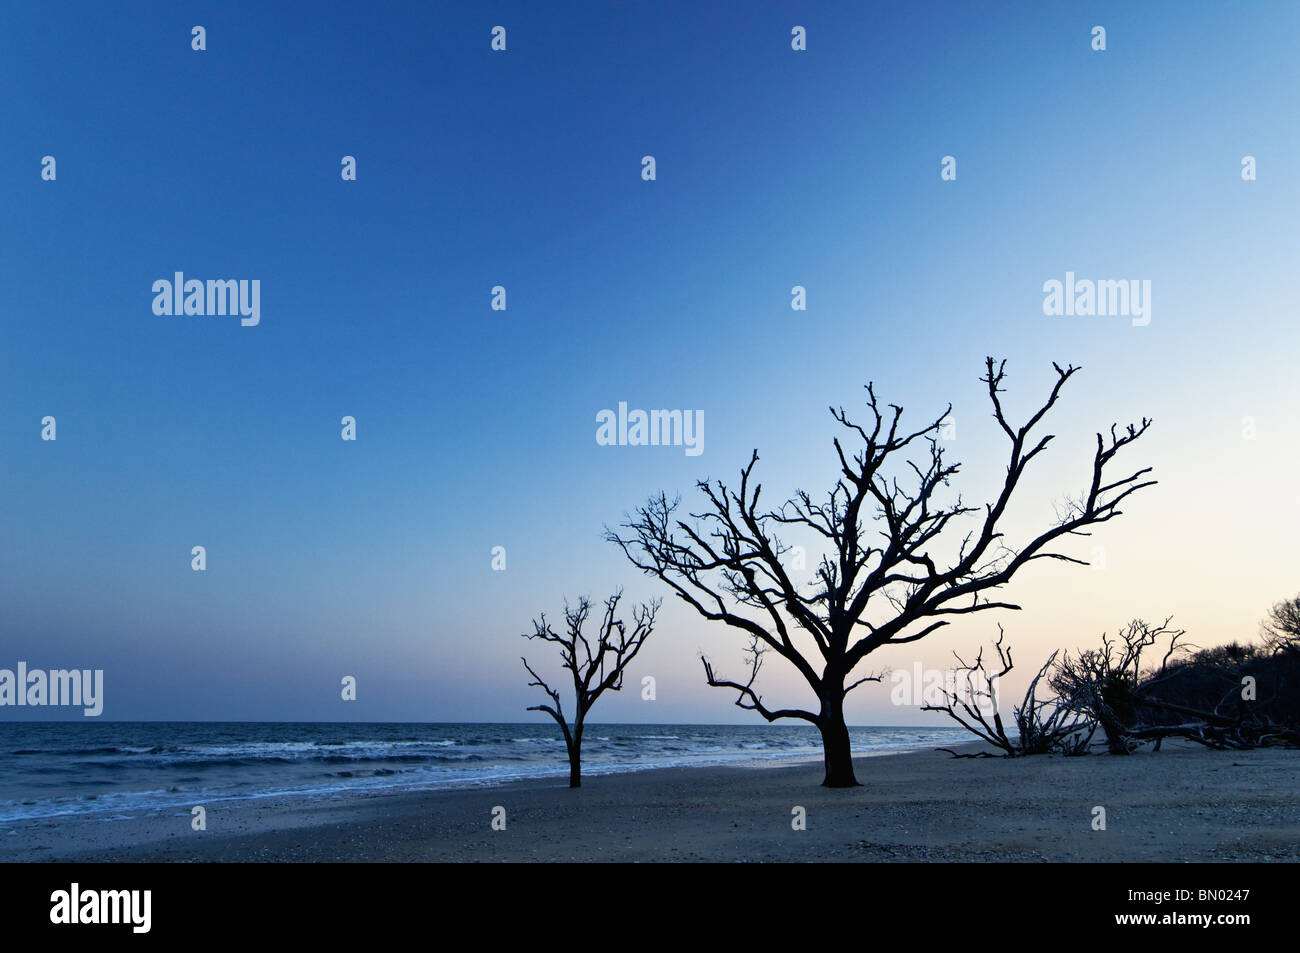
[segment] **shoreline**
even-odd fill
[[[63,818],[4,824],[0,832],[0,861],[361,861],[634,861],[1248,861],[1300,860],[1300,753],[1283,749],[1225,752],[1167,744],[1163,751],[1111,756],[958,759],[933,749],[854,758],[860,788],[822,789],[820,763],[675,767],[591,776],[575,791],[562,779],[524,779],[487,787],[356,794],[306,802],[296,798],[214,802],[207,809],[207,831],[192,831],[190,810],[151,811],[129,819]],[[1092,830],[1096,806],[1106,807],[1107,830]],[[805,808],[806,830],[792,829],[792,810]],[[505,830],[492,830],[494,808],[505,808]]]
[[[152,777],[150,787],[131,790],[107,790],[61,801],[55,799],[20,801],[21,795],[11,795],[8,805],[22,804],[32,810],[0,815],[0,833],[29,822],[58,821],[63,818],[118,816],[186,809],[196,804],[272,801],[320,801],[381,795],[498,788],[523,781],[554,781],[568,778],[569,768],[560,740],[561,748],[553,758],[535,762],[526,770],[507,768],[507,761],[492,766],[501,773],[430,779],[403,777],[390,770],[375,771],[373,777],[364,770],[339,774],[349,780],[298,784],[279,782],[259,789],[191,790],[157,785],[169,783]],[[695,757],[645,760],[603,761],[583,765],[583,780],[660,770],[722,767],[761,768],[822,763],[822,751],[811,748],[781,753],[708,754]],[[954,739],[913,740],[904,743],[855,751],[854,758],[880,757],[955,745]],[[19,755],[38,752],[16,751]]]
[[[546,774],[465,778],[428,785],[415,783],[368,787],[343,787],[321,790],[274,791],[244,794],[223,794],[208,798],[191,798],[164,804],[104,805],[96,799],[86,810],[0,819],[0,836],[24,836],[37,826],[48,829],[67,824],[93,831],[85,824],[114,822],[168,824],[167,818],[191,817],[192,806],[202,803],[208,811],[216,806],[232,814],[261,806],[282,817],[301,813],[309,815],[318,808],[338,804],[359,805],[386,798],[411,798],[426,795],[479,792],[486,796],[501,789],[567,787],[568,766],[558,764]],[[604,771],[584,768],[583,785],[606,779],[654,772],[707,770],[731,768],[756,771],[822,765],[822,755],[802,753],[772,757],[662,765],[630,765]],[[857,760],[937,750],[938,744],[864,751],[853,756]],[[10,859],[5,842],[0,839],[0,863]],[[954,747],[980,748],[979,742]]]

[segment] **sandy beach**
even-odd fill
[[[0,861],[450,861],[454,862],[683,861],[1300,861],[1300,752],[1281,750],[1226,752],[1168,745],[1128,757],[958,759],[934,750],[858,759],[859,789],[823,790],[820,765],[673,768],[589,778],[580,790],[569,790],[562,779],[519,782],[495,787],[344,797],[322,801],[261,799],[207,804],[207,831],[191,831],[190,813],[171,810],[118,818],[68,817],[7,823],[0,833]],[[795,806],[806,809],[806,831],[791,828]],[[1106,830],[1092,830],[1095,806],[1106,808]],[[506,830],[492,830],[492,811],[505,807]]]

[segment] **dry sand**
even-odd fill
[[[935,750],[857,760],[857,789],[829,790],[820,787],[821,765],[675,768],[587,778],[580,790],[569,790],[565,779],[520,782],[489,788],[346,797],[328,800],[232,801],[207,803],[207,831],[192,832],[190,812],[167,811],[113,820],[83,817],[31,821],[0,827],[0,860],[331,861],[1226,861],[1300,860],[1300,751],[1220,752],[1168,745],[1128,757],[956,759]],[[491,830],[492,809],[506,807],[506,830]],[[806,809],[807,830],[792,830],[793,807]],[[1106,808],[1106,831],[1092,830],[1094,806]]]

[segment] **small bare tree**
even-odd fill
[[[626,534],[606,532],[636,567],[656,577],[704,618],[739,629],[756,648],[773,651],[796,669],[811,688],[816,703],[807,708],[769,708],[755,683],[762,652],[750,650],[750,675],[744,682],[719,678],[705,659],[707,684],[737,691],[736,704],[769,720],[797,718],[817,726],[823,739],[826,787],[856,786],[845,708],[845,697],[855,688],[880,676],[855,674],[868,655],[882,648],[920,640],[964,613],[1020,607],[995,596],[1024,566],[1039,558],[1086,563],[1055,548],[1062,542],[1121,515],[1120,505],[1134,492],[1153,484],[1147,467],[1118,477],[1110,471],[1116,456],[1145,433],[1151,421],[1098,433],[1085,488],[1053,524],[1013,546],[1000,524],[1027,469],[1055,438],[1039,429],[1077,367],[1053,365],[1056,378],[1044,402],[1018,427],[1003,412],[1005,364],[987,358],[984,382],[995,420],[1009,445],[1005,477],[993,500],[978,508],[944,496],[961,467],[948,461],[940,436],[952,406],[912,432],[901,427],[902,407],[881,404],[868,384],[866,424],[855,423],[842,408],[831,412],[856,450],[833,441],[839,475],[827,494],[817,499],[804,490],[771,511],[760,504],[761,485],[755,477],[756,450],[741,471],[738,489],[704,479],[696,484],[706,503],[688,522],[663,492],[653,497],[622,524]],[[812,584],[795,583],[783,558],[790,548],[777,535],[787,527],[819,538],[824,550]]]
[[[1276,653],[1300,647],[1300,594],[1295,597],[1276,603],[1272,608],[1261,626],[1261,632],[1266,648],[1271,652]]]
[[[1139,723],[1143,687],[1160,678],[1174,655],[1187,648],[1178,641],[1187,633],[1169,626],[1171,618],[1166,618],[1162,624],[1156,626],[1137,618],[1120,629],[1115,638],[1103,633],[1101,650],[1083,650],[1073,657],[1066,651],[1050,680],[1051,686],[1070,709],[1095,721],[1104,732],[1108,749],[1112,754],[1130,754],[1138,745],[1145,726]],[[1170,641],[1158,668],[1150,672],[1143,672],[1142,654],[1166,637]]]
[[[1000,714],[998,682],[1014,668],[1010,646],[1004,646],[1004,632],[999,624],[999,636],[994,645],[1000,669],[995,673],[985,667],[983,647],[971,664],[954,653],[958,666],[952,688],[941,689],[939,703],[922,705],[922,710],[944,712],[980,739],[1001,750],[1010,757],[1057,752],[1076,755],[1085,751],[1095,729],[1095,722],[1074,713],[1056,699],[1039,699],[1038,686],[1060,654],[1054,651],[1032,680],[1021,703],[1012,710],[1018,736],[1014,739],[1008,734]],[[965,755],[943,748],[956,757],[990,756],[987,752]]]
[[[603,616],[594,647],[582,632],[593,605],[588,597],[581,597],[575,606],[565,605],[565,630],[563,634],[555,632],[543,614],[533,622],[534,631],[522,637],[556,643],[560,648],[562,666],[571,674],[575,699],[575,712],[572,727],[566,719],[559,692],[548,686],[523,657],[524,666],[534,680],[528,684],[542,688],[552,703],[532,706],[526,710],[544,712],[552,716],[562,729],[570,765],[570,788],[581,786],[581,747],[586,716],[599,697],[606,691],[617,691],[622,688],[624,672],[653,630],[660,600],[654,600],[634,608],[631,630],[616,614],[622,594],[620,590],[605,600]]]
[[[1057,697],[1042,699],[1038,697],[1038,685],[1055,664],[1060,653],[1057,649],[1049,657],[1030,683],[1022,703],[1015,711],[1015,718],[1020,737],[1021,754],[1034,754],[1061,753],[1073,756],[1087,754],[1098,724],[1087,715],[1074,712]]]

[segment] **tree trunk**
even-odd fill
[[[1128,727],[1133,721],[1133,707],[1131,690],[1126,682],[1114,676],[1108,676],[1101,686],[1098,719],[1106,736],[1109,753],[1113,755],[1129,755],[1131,750],[1128,741]]]
[[[824,750],[825,778],[822,786],[840,788],[858,786],[853,767],[850,737],[843,710],[842,688],[831,685],[829,697],[823,699],[819,728],[821,733]]]
[[[570,788],[579,788],[581,784],[581,756],[582,728],[578,725],[571,738],[567,739],[568,743],[568,753],[570,765],[570,775],[569,784]]]
[[[569,784],[570,788],[579,788],[581,785],[581,772],[580,753],[572,747],[569,752],[570,769]]]
[[[1099,719],[1106,737],[1108,752],[1113,755],[1127,755],[1131,753],[1124,727],[1114,719],[1103,716]]]

